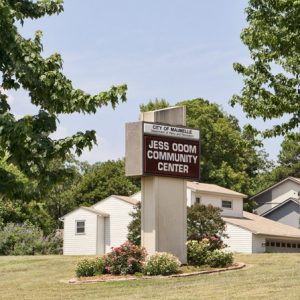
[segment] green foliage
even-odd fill
[[[21,225],[17,224],[9,223],[0,231],[0,255],[23,255],[46,254],[57,254],[61,253],[62,245],[62,238],[55,236],[51,236],[44,238],[41,230],[29,223],[25,223]]]
[[[217,238],[219,244],[221,238],[226,236],[225,232],[226,228],[226,223],[221,217],[221,209],[210,205],[206,206],[201,204],[195,204],[187,208],[187,232],[188,240],[201,240],[205,238],[213,237]]]
[[[77,263],[76,270],[76,276],[79,277],[85,277],[94,276],[96,275],[103,274],[105,270],[104,258],[102,257],[99,257],[95,258],[89,258],[83,259]]]
[[[203,239],[202,241],[190,240],[187,243],[187,256],[188,264],[192,265],[197,266],[205,265],[207,261],[207,258],[209,254],[209,247],[210,249],[209,240],[207,239]]]
[[[150,276],[157,275],[169,275],[173,274],[178,273],[180,265],[181,265],[180,262],[177,257],[176,257],[170,253],[162,252],[159,252],[147,257],[143,269],[143,273]]]
[[[195,266],[208,265],[211,267],[224,267],[233,264],[233,254],[230,252],[225,252],[219,249],[210,250],[210,243],[208,239],[204,239],[200,241],[193,240],[187,241],[187,253],[188,263]]]
[[[146,255],[145,249],[138,246],[134,245],[127,241],[119,247],[113,247],[110,253],[106,254],[105,259],[105,268],[106,272],[113,274],[133,274],[137,272],[141,272]]]
[[[211,267],[224,267],[232,265],[233,261],[233,254],[230,252],[225,252],[217,249],[209,253],[208,257],[207,255],[206,263]]]
[[[243,31],[241,35],[242,42],[249,48],[252,64],[245,66],[239,63],[234,64],[234,70],[244,77],[244,86],[240,95],[234,95],[231,101],[232,106],[238,103],[242,106],[248,117],[254,118],[261,117],[265,120],[275,118],[286,117],[288,121],[283,121],[272,128],[264,131],[264,137],[275,136],[281,134],[285,134],[293,129],[298,128],[300,123],[300,95],[299,91],[300,81],[300,27],[299,23],[300,7],[300,2],[296,0],[270,1],[269,0],[249,0],[249,6],[246,10],[248,25]]]
[[[96,164],[92,167],[90,171],[83,175],[82,179],[78,184],[73,190],[70,196],[77,205],[90,205],[95,203],[111,195],[122,195],[127,196],[131,195],[139,190],[139,186],[136,184],[141,184],[135,180],[125,177],[125,169],[124,160],[118,160],[116,161],[108,161],[101,163]]]
[[[140,110],[141,112],[145,112],[150,111],[157,110],[169,107],[170,105],[168,101],[164,99],[160,99],[156,98],[154,101],[150,100],[147,104],[140,104]]]
[[[132,218],[132,219],[127,228],[128,228],[128,233],[127,237],[129,242],[133,243],[133,244],[138,246],[141,245],[141,202],[138,202],[134,207],[132,212],[129,213],[129,214]]]
[[[35,19],[62,12],[63,8],[62,0],[50,0],[34,1],[20,0],[18,1],[0,1],[0,72],[2,79],[0,94],[0,147],[9,154],[8,163],[13,163],[25,175],[38,181],[48,176],[47,168],[50,163],[58,159],[65,160],[70,153],[71,149],[75,150],[76,154],[80,155],[85,147],[91,149],[96,140],[95,131],[79,132],[70,137],[58,140],[53,140],[48,136],[57,130],[57,114],[80,112],[78,113],[94,113],[102,106],[110,104],[114,107],[118,104],[119,100],[126,101],[126,85],[114,86],[109,90],[95,95],[90,95],[72,86],[72,82],[62,74],[63,62],[59,54],[55,53],[46,58],[42,57],[43,46],[41,42],[42,33],[38,30],[33,39],[25,39],[19,33],[16,22],[23,24],[27,19]],[[28,92],[32,104],[40,109],[37,115],[28,115],[17,120],[10,110],[6,93],[11,89],[19,90],[21,87]]]
[[[254,133],[246,128],[243,131],[238,124],[238,120],[234,117],[226,114],[219,105],[199,98],[192,100],[180,102],[176,105],[185,105],[187,114],[187,126],[199,129],[201,134],[201,181],[209,183],[213,183],[231,189],[248,194],[251,194],[254,188],[254,179],[261,170],[265,167],[266,161],[263,153],[257,151],[257,147],[262,144],[254,137]]]

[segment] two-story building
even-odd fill
[[[269,219],[288,225],[299,228],[300,214],[300,178],[288,177],[283,180],[260,192],[253,196],[251,199],[256,202],[257,206],[255,213]]]

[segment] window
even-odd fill
[[[280,242],[276,242],[276,247],[280,247]]]
[[[266,241],[266,246],[268,247],[270,245],[269,241]]]
[[[287,248],[291,248],[291,244],[289,243],[287,243]]]
[[[286,247],[286,244],[285,243],[281,243],[281,247]]]
[[[296,244],[292,244],[292,248],[296,248]]]
[[[275,242],[271,242],[270,245],[272,247],[276,246],[275,245]]]
[[[300,244],[297,244],[297,248],[300,248]]]
[[[81,220],[79,221],[75,221],[76,223],[76,234],[85,234],[85,221]]]
[[[226,208],[231,209],[232,207],[232,201],[224,200],[222,200],[222,208]]]
[[[200,204],[201,198],[200,197],[196,197],[195,202],[196,204]]]

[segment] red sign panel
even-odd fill
[[[158,175],[176,177],[191,179],[199,179],[200,170],[199,159],[200,150],[199,141],[179,138],[173,138],[150,135],[144,135],[143,146],[144,158],[143,167],[144,175]]]

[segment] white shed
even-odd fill
[[[139,194],[136,194],[131,197],[113,195],[96,203],[90,207],[81,207],[69,213],[61,218],[64,223],[64,236],[63,255],[95,255],[104,254],[110,251],[112,247],[118,246],[127,240],[127,227],[132,218],[128,214],[133,210],[133,206],[139,201]]]

